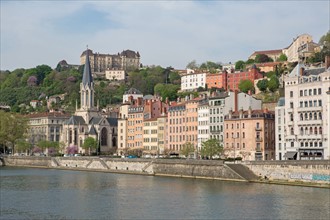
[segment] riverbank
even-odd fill
[[[13,166],[34,167],[86,171],[109,172],[113,173],[147,175],[207,179],[234,181],[256,182],[260,183],[275,184],[318,187],[330,188],[330,161],[260,161],[246,162],[242,164],[225,163],[220,160],[185,160],[163,159],[140,159],[89,157],[40,157],[18,156],[4,156],[3,161],[5,166]]]

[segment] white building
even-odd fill
[[[276,146],[279,150],[279,143],[283,144],[282,139],[284,139],[286,149],[277,152],[277,158],[280,159],[279,153],[285,153],[281,159],[295,159],[300,160],[323,159],[330,159],[329,130],[330,132],[329,121],[329,107],[330,75],[330,67],[329,69],[330,58],[327,56],[325,68],[305,68],[302,64],[298,64],[294,70],[289,75],[284,78],[285,90],[285,100],[284,111],[280,111],[285,114],[285,121],[284,132],[282,127],[276,124],[276,128],[282,130],[277,134],[282,134],[285,136],[281,138],[281,142],[277,136],[276,138]]]
[[[114,70],[106,70],[105,73],[105,78],[109,80],[125,80],[126,78],[125,71],[123,70],[118,70],[112,69]]]
[[[285,155],[286,151],[285,133],[285,98],[283,97],[281,98],[280,98],[276,107],[275,108],[275,159],[278,160],[283,160],[286,158],[282,157]],[[295,156],[296,159],[296,156],[294,152],[292,156]]]
[[[131,96],[133,100],[137,100],[139,98],[143,98],[143,94],[138,90],[134,88],[130,88],[129,90],[124,93],[123,98],[123,103],[125,103],[129,101],[130,99]]]
[[[192,91],[196,90],[200,87],[201,87],[205,88],[206,82],[206,73],[200,72],[198,72],[198,73],[193,70],[187,69],[187,74],[181,76],[181,91]]]
[[[198,142],[199,143],[197,145],[199,153],[201,151],[202,143],[205,142],[210,139],[209,126],[209,108],[208,101],[206,98],[205,101],[201,103],[198,107],[198,136],[197,134]]]

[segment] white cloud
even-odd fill
[[[55,1],[43,2],[5,2],[1,1],[1,69],[30,68],[40,64],[45,64],[55,67],[58,61],[65,59],[70,63],[79,63],[79,57],[86,44],[96,52],[105,53],[116,53],[126,49],[140,51],[142,63],[150,65],[172,66],[178,68],[184,68],[187,63],[195,59],[199,63],[209,60],[217,62],[234,62],[241,59],[245,60],[255,50],[278,49],[288,46],[294,37],[300,34],[307,33],[311,34],[315,42],[328,31],[329,25],[329,2],[291,2],[260,1],[232,2],[222,1],[218,2],[166,1],[153,2],[147,1],[129,1],[119,2],[97,1],[93,2],[79,1],[59,2]],[[100,11],[101,17],[93,24],[86,25],[87,30],[81,25],[75,25],[79,20],[84,21],[95,15],[95,11]],[[70,32],[62,26],[65,21],[70,25]]]

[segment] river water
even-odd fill
[[[225,181],[161,177],[93,172],[43,169],[0,167],[0,219],[330,219],[330,189],[303,187]]]

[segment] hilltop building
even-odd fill
[[[137,52],[130,50],[125,50],[120,53],[113,55],[107,54],[93,53],[93,51],[89,49],[88,49],[81,54],[80,59],[82,65],[86,62],[86,56],[88,53],[88,57],[90,61],[91,68],[91,72],[93,75],[102,73],[103,75],[108,70],[116,70],[118,71],[123,70],[125,71],[137,69],[140,67],[140,56],[139,52]]]

